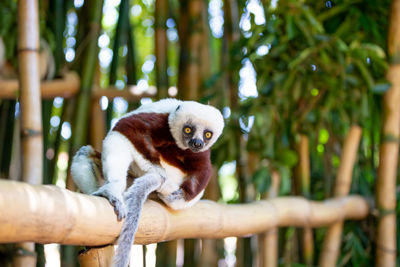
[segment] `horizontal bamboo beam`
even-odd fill
[[[46,81],[41,82],[41,95],[43,99],[50,99],[56,97],[70,98],[75,97],[79,90],[80,86],[80,78],[75,72],[67,72],[63,78]],[[129,101],[139,101],[145,97],[154,97],[157,91],[156,87],[150,86],[146,92],[141,93],[137,93],[137,86],[131,85],[125,90],[120,90],[113,86],[102,89],[102,88],[95,87],[92,93],[92,99],[100,99],[103,95],[110,99],[121,97]],[[19,94],[19,83],[17,79],[0,79],[0,99],[15,99]]]
[[[226,205],[204,200],[189,209],[181,211],[173,211],[158,202],[148,200],[145,204],[135,241],[139,244],[146,244],[181,238],[222,238],[230,236],[244,236],[264,232],[275,227],[289,226],[306,227],[321,227],[344,219],[361,219],[368,215],[369,207],[365,199],[359,196],[349,196],[320,202],[309,201],[301,197],[284,197],[247,204]],[[120,231],[122,223],[117,221],[113,209],[106,199],[98,197],[72,192],[55,186],[43,185],[31,185],[24,183],[5,180],[0,180],[0,243],[32,241],[40,243],[54,243],[97,246],[111,243],[115,241]]]
[[[154,97],[156,94],[157,89],[155,87],[151,86],[149,87],[148,92],[138,93],[135,92],[137,87],[135,86],[137,85],[129,85],[127,89],[128,90],[122,90],[118,89],[115,87],[111,86],[107,88],[101,89],[103,88],[94,88],[93,92],[92,93],[92,98],[97,99],[101,98],[102,96],[106,96],[107,98],[112,99],[117,97],[121,97],[127,100],[128,101],[140,101],[142,98],[147,97]]]
[[[46,99],[50,99],[58,96],[68,98],[75,96],[79,89],[80,85],[80,81],[79,77],[76,73],[72,72],[67,72],[63,78],[46,81],[41,82],[41,86],[40,86],[42,98]],[[0,79],[0,99],[15,99],[19,94],[19,81],[15,79]]]

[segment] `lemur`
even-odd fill
[[[143,105],[122,117],[107,135],[103,142],[102,153],[97,152],[90,146],[83,146],[72,159],[71,173],[74,181],[83,193],[106,197],[112,205],[119,221],[125,218],[118,242],[118,247],[114,261],[114,267],[126,267],[129,262],[130,249],[133,243],[143,205],[150,193],[155,192],[166,205],[175,210],[187,208],[196,203],[202,196],[211,176],[210,148],[221,135],[224,125],[223,117],[219,110],[211,106],[191,101],[182,101],[174,99],[166,99]],[[105,183],[99,189],[97,179],[104,176]],[[126,182],[133,178],[132,185]]]

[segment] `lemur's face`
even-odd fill
[[[178,147],[184,150],[189,149],[194,152],[201,152],[209,149],[219,137],[222,132],[224,124],[223,118],[220,112],[212,106],[205,105],[190,101],[186,101],[177,108],[175,112],[171,113],[169,119],[169,124],[171,133],[175,140]]]
[[[188,148],[194,152],[198,152],[208,148],[211,140],[213,139],[213,131],[206,126],[189,121],[183,125],[182,130],[182,140],[184,145]]]

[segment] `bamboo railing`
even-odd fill
[[[326,226],[338,221],[349,219],[361,219],[368,215],[369,207],[365,199],[359,196],[350,196],[328,200],[323,202],[309,201],[301,197],[285,197],[245,204],[228,205],[220,204],[210,201],[201,201],[192,208],[180,211],[172,211],[156,201],[149,200],[145,203],[135,240],[139,244],[146,244],[181,238],[222,238],[230,236],[244,236],[264,232],[276,227],[292,226],[303,227],[317,227]],[[96,246],[114,243],[123,224],[117,220],[112,207],[105,198],[81,194],[50,185],[34,185],[0,179],[0,209],[2,213],[0,220],[0,243],[33,241],[41,243],[54,243]],[[11,204],[14,208],[10,209]]]
[[[42,82],[40,88],[41,97],[44,99],[50,99],[59,96],[59,97],[70,98],[76,95],[79,90],[80,80],[77,74],[73,72],[67,72],[62,79],[56,79]],[[0,79],[0,99],[15,99],[20,93],[18,89],[19,87],[19,81],[13,79],[8,80]]]
[[[305,134],[300,134],[297,149],[299,160],[298,165],[296,169],[296,180],[295,184],[297,185],[296,191],[303,196],[310,199],[310,162],[309,143],[309,139]],[[314,244],[313,233],[312,229],[308,228],[301,229],[301,233],[302,255],[302,259],[307,266],[312,266],[314,257]]]
[[[22,177],[23,181],[33,184],[42,184],[43,158],[43,146],[40,86],[39,61],[39,26],[38,1],[32,1],[20,0],[18,3],[18,58],[19,68],[18,77],[21,94],[21,133],[22,157]],[[13,258],[13,266],[19,267],[20,266],[32,267],[36,265],[36,255],[34,243],[20,243],[16,245],[16,252]]]
[[[396,184],[398,164],[399,143],[400,133],[400,110],[399,106],[400,100],[400,29],[400,0],[393,0],[390,11],[390,22],[388,34],[388,52],[390,57],[389,62],[391,62],[387,79],[391,84],[391,88],[384,94],[383,109],[382,136],[382,140],[379,153],[380,157],[378,172],[376,191],[376,204],[379,211],[379,216],[377,228],[376,251],[376,266],[396,266],[396,253],[397,255],[396,232],[397,227],[396,218]]]
[[[353,169],[357,157],[357,153],[361,137],[362,129],[358,126],[352,126],[345,140],[341,157],[340,164],[335,184],[334,193],[334,197],[342,197],[349,194],[351,185]],[[333,224],[329,227],[324,239],[322,252],[320,256],[319,265],[323,267],[335,266],[339,255],[343,226],[343,221],[340,221]]]
[[[278,257],[279,259],[278,250],[279,246],[278,241],[278,228],[275,227],[270,229],[265,233],[258,236],[259,266],[262,267],[271,267],[278,266]],[[271,185],[268,191],[267,199],[272,199],[277,197],[279,193],[280,181],[281,180],[279,172],[273,170],[271,174]]]

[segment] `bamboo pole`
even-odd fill
[[[400,102],[400,41],[400,0],[392,0],[390,20],[388,35],[388,51],[391,63],[387,78],[392,86],[385,94],[383,104],[384,110],[383,119],[382,142],[380,146],[380,160],[378,170],[376,201],[377,207],[380,211],[377,229],[376,252],[376,266],[396,266],[396,256],[397,252],[396,235],[396,180],[398,164],[399,143],[400,133],[400,109],[398,105]]]
[[[300,134],[300,139],[297,147],[299,158],[299,162],[296,171],[296,183],[297,187],[296,191],[305,197],[310,199],[310,161],[309,144],[309,140],[306,135]],[[301,241],[302,245],[301,248],[302,252],[302,256],[304,263],[308,266],[312,266],[314,257],[314,245],[313,232],[311,228],[305,228],[301,230]]]
[[[107,267],[111,266],[113,257],[114,255],[114,246],[112,245],[107,245],[109,246],[99,247],[93,247],[88,250],[85,250],[80,253],[79,254],[79,263],[81,267]]]
[[[369,207],[366,200],[358,195],[328,200],[323,202],[309,201],[301,197],[284,197],[254,202],[250,204],[239,204],[233,205],[221,204],[210,201],[201,201],[191,208],[180,211],[170,210],[160,203],[150,200],[146,201],[135,240],[138,244],[146,244],[182,238],[222,238],[232,236],[242,236],[265,232],[271,228],[288,226],[301,227],[319,227],[328,225],[336,221],[346,219],[363,219],[369,213]],[[24,183],[0,179],[0,210],[2,215],[0,219],[0,243],[32,241],[43,243],[55,243],[98,246],[113,243],[119,234],[123,222],[118,222],[112,207],[106,199],[99,197],[77,193],[51,185],[32,185]],[[10,209],[11,204],[14,208]]]
[[[101,151],[102,149],[102,142],[105,137],[106,133],[106,122],[105,113],[102,111],[99,100],[100,99],[92,97],[90,108],[91,108],[90,125],[90,143],[96,150]],[[94,81],[95,86],[99,87],[100,81],[100,68],[99,64],[96,64],[96,71]]]
[[[168,85],[169,87],[167,71],[168,65],[168,48],[167,29],[166,22],[168,18],[169,7],[168,6],[168,0],[155,0],[155,38],[156,74],[156,82],[158,90],[157,95],[158,99],[160,99],[168,97]]]
[[[259,235],[258,244],[259,244],[258,248],[259,266],[262,267],[271,267],[278,266],[278,228],[273,228],[265,233]],[[274,170],[271,175],[271,185],[267,197],[270,199],[276,198],[279,194],[280,178],[280,174]]]
[[[181,75],[183,75],[185,83],[180,89],[179,94],[182,99],[189,100],[198,100],[201,95],[200,90],[201,82],[200,59],[201,55],[200,54],[201,50],[202,32],[203,31],[201,22],[202,12],[202,0],[192,0],[188,2],[188,17],[189,15],[188,23],[189,21],[187,36],[187,40],[188,50],[186,67]]]
[[[18,3],[18,56],[19,70],[18,77],[21,90],[21,95],[20,99],[21,105],[21,129],[23,157],[22,164],[22,177],[23,181],[33,184],[41,184],[42,180],[43,162],[43,148],[42,127],[41,106],[40,85],[39,62],[39,25],[38,2],[34,1],[20,0]],[[36,256],[34,243],[16,244],[16,249],[17,253],[14,257],[14,266],[36,266]]]
[[[62,79],[56,79],[42,82],[40,87],[41,97],[47,99],[51,99],[57,96],[66,98],[70,98],[76,95],[79,89],[79,77],[76,73],[72,72],[67,72]],[[19,94],[23,94],[19,90],[19,80],[6,80],[0,79],[0,99],[15,99]]]
[[[357,157],[357,153],[361,137],[362,129],[358,126],[352,126],[345,140],[341,157],[339,169],[337,175],[334,192],[334,197],[342,197],[348,195],[350,190],[352,178],[353,168]],[[339,255],[342,233],[343,221],[338,221],[329,227],[323,242],[323,248],[320,256],[319,265],[323,267],[335,266]]]

